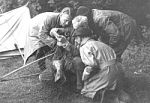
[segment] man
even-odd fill
[[[95,41],[95,40],[91,38],[92,31],[89,28],[87,24],[88,19],[84,16],[77,16],[79,17],[75,17],[72,22],[73,26],[75,29],[74,38],[75,36],[75,44],[78,49],[79,47],[81,59],[84,64],[85,64],[85,68],[82,70],[81,70],[82,68],[81,67],[79,71],[83,71],[83,75],[78,75],[79,77],[77,78],[81,78],[82,81],[79,82],[85,81],[84,82],[84,85],[80,93],[87,97],[89,97],[93,99],[98,91],[109,90],[115,90],[118,81],[119,75],[119,68],[121,68],[120,63],[119,64],[116,60],[116,55],[114,50],[106,44],[103,43],[99,41]],[[72,45],[67,41],[66,40],[65,46],[63,45],[61,45],[65,47],[63,48],[72,47]],[[129,98],[128,96],[127,100]],[[66,45],[67,42],[67,47]]]
[[[77,93],[81,93],[80,92],[83,87],[82,79],[81,78],[84,67],[84,65],[80,57],[79,51],[76,47],[72,45],[73,46],[68,46],[70,43],[73,44],[75,43],[73,33],[74,35],[74,31],[72,27],[72,30],[68,30],[73,32],[69,34],[69,38],[68,38],[63,35],[59,35],[63,32],[67,30],[68,29],[60,28],[53,28],[51,31],[51,35],[55,36],[57,39],[57,45],[61,47],[61,46],[66,49],[66,50],[62,58],[63,62],[63,68],[64,66],[63,72],[71,73],[76,74],[76,87],[73,91]],[[67,78],[70,84],[72,81],[71,76],[73,77],[72,75],[68,74],[66,74],[70,76]],[[73,84],[74,85],[74,82]]]
[[[83,73],[82,78],[82,79],[84,82],[84,86],[81,92],[83,94],[88,97],[93,98],[94,98],[95,95],[97,91],[107,88],[109,89],[116,86],[117,81],[118,67],[116,63],[116,55],[113,49],[102,42],[96,41],[93,39],[91,37],[92,32],[90,30],[87,24],[87,18],[84,16],[79,16],[75,18],[74,18],[72,22],[73,23],[73,27],[77,28],[76,29],[74,36],[76,37],[75,42],[76,42],[76,46],[78,47],[80,51],[80,55],[83,62],[86,66]]]
[[[70,21],[71,21],[71,17],[70,13],[67,12],[69,11],[63,11],[60,13],[48,12],[42,13],[38,15],[33,18],[32,17],[30,28],[30,32],[28,36],[27,41],[25,48],[25,55],[26,61],[30,55],[36,51],[36,59],[38,59],[46,55],[46,53],[53,53],[51,52],[56,51],[57,53],[56,46],[56,38],[51,36],[50,35],[50,31],[52,28],[59,27],[64,27],[68,26]],[[43,70],[47,69],[46,68],[45,61],[45,59],[41,59],[43,60],[38,61],[38,64],[41,71],[44,71],[43,73],[48,73]],[[42,78],[46,80],[50,79],[52,78],[45,77],[48,75],[42,74],[39,77],[41,80]],[[61,50],[58,50],[58,53],[55,55],[57,55],[55,59],[59,60],[59,57],[61,57]],[[55,62],[54,65],[58,63],[61,63],[59,62]]]
[[[114,49],[117,56],[117,61],[122,61],[121,58],[122,55],[125,50],[133,37],[139,36],[137,32],[136,23],[134,19],[127,15],[121,12],[117,11],[107,10],[103,10],[93,9],[91,10],[86,7],[82,6],[80,7],[79,7],[77,11],[76,16],[80,15],[87,16],[88,18],[88,23],[90,28],[96,36],[96,38],[112,47]]]

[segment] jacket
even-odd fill
[[[90,74],[90,78],[85,81],[84,82],[84,86],[81,92],[81,93],[87,97],[94,98],[95,95],[97,91],[107,88],[108,89],[114,90],[117,82],[118,70],[118,66],[116,62],[116,55],[113,49],[107,45],[101,42],[90,39],[91,40],[87,40],[80,48],[80,55],[83,62],[86,66],[88,66],[92,67],[93,70],[92,71]]]
[[[46,45],[51,46],[49,47],[53,48],[53,46],[56,42],[56,40],[52,37],[49,35],[49,33],[52,28],[59,27],[59,13],[48,12],[42,13],[38,15],[31,19],[30,29],[30,33],[29,31],[27,38],[24,52],[25,56],[25,62],[31,54],[38,49]]]
[[[121,56],[127,47],[131,40],[135,35],[137,32],[136,23],[134,19],[127,15],[121,12],[117,11],[108,10],[104,10],[92,9],[91,14],[91,20],[89,21],[93,21],[90,24],[92,29],[95,35],[96,34],[98,36],[99,40],[100,40],[105,43],[112,47],[114,49],[117,56],[117,58],[121,58]]]

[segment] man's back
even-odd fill
[[[101,10],[93,9],[93,21],[96,27],[94,31],[96,35],[100,36],[101,41],[102,41],[110,46],[114,49],[116,53],[118,58],[120,58],[122,54],[130,42],[132,38],[136,35],[137,31],[136,24],[135,20],[133,19],[129,16],[123,13],[118,11],[106,10]]]
[[[43,23],[47,22],[47,24],[49,20],[50,21],[54,19],[56,19],[56,18],[59,14],[60,13],[48,12],[44,12],[46,13],[42,13],[38,15],[31,19],[31,24],[32,28],[34,26],[46,25]]]

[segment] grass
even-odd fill
[[[14,81],[1,82],[0,85],[0,103],[98,103],[100,102],[95,102],[88,98],[86,98],[80,95],[76,95],[75,93],[69,91],[69,86],[63,86],[62,94],[61,95],[59,100],[57,95],[61,92],[61,88],[56,88],[55,85],[47,86],[39,82],[38,77],[31,77],[33,78],[28,78],[13,80]],[[126,80],[128,81],[126,85],[126,90],[130,93],[131,93],[132,98],[134,101],[134,103],[150,103],[150,68],[149,70],[150,64],[150,43],[148,42],[146,43],[141,43],[138,45],[134,45],[132,42],[130,45],[127,49],[123,55],[123,61],[124,69],[126,76]],[[20,56],[19,56],[4,60],[0,60],[0,76],[2,76],[22,66],[23,65],[23,61]],[[39,72],[39,68],[38,68],[36,63],[23,69],[22,70],[11,75],[7,78],[11,78],[18,77],[23,75],[27,75]],[[103,103],[115,103],[112,101],[110,102],[106,101]],[[34,56],[29,60],[34,60]],[[47,61],[47,66],[49,66],[49,61]],[[105,98],[105,100],[108,99],[109,98]],[[59,87],[61,86],[56,86]]]

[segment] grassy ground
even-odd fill
[[[90,99],[86,99],[83,97],[67,91],[67,88],[65,91],[63,90],[62,98],[58,100],[57,96],[60,91],[60,88],[56,88],[52,86],[46,86],[40,83],[38,79],[38,77],[33,77],[31,78],[19,79],[11,81],[4,82],[0,83],[0,103],[63,103],[90,103],[91,101]],[[0,76],[4,75],[4,74],[8,73],[13,70],[19,68],[23,63],[23,59],[22,61],[21,57],[16,57],[9,59],[0,61]],[[33,65],[27,68],[24,68],[24,70],[22,70],[10,76],[8,79],[11,78],[19,77],[20,76],[30,74],[39,72],[39,69],[36,64]]]
[[[84,97],[80,95],[76,95],[75,93],[69,91],[69,86],[64,87],[62,94],[60,99],[57,98],[58,93],[60,93],[60,88],[56,88],[56,86],[55,85],[47,86],[44,85],[39,82],[38,77],[31,77],[33,78],[16,79],[18,80],[9,81],[0,83],[0,103],[98,103],[100,102],[95,102],[90,99]],[[126,80],[128,81],[126,84],[126,91],[130,93],[134,103],[150,103],[150,68],[149,70],[150,64],[150,43],[141,43],[137,46],[138,45],[131,44],[125,52],[123,56],[123,62],[124,68],[126,75]],[[1,60],[0,63],[0,76],[2,76],[5,74],[22,66],[23,62],[23,60],[19,57],[16,57],[5,60]],[[39,67],[38,69],[37,64],[34,64],[24,69],[8,77],[11,78],[18,77],[24,75],[31,74],[39,72]],[[107,103],[115,103],[109,98],[105,98],[105,100],[111,100]],[[31,60],[33,59],[35,58],[31,58]]]
[[[59,88],[48,87],[43,85],[39,82],[38,77],[31,77],[33,78],[20,79],[12,81],[4,82],[0,83],[0,103],[96,103],[98,102],[93,102],[92,100],[73,93],[68,91],[68,86],[67,89],[63,90],[62,98],[58,100],[57,95],[60,90]],[[148,46],[144,46],[132,47],[132,51],[130,46],[124,55],[124,61],[123,61],[125,68],[124,68],[126,72],[126,76],[129,81],[128,82],[126,90],[130,92],[132,95],[134,99],[135,103],[150,103],[150,80],[149,69],[150,61],[149,59],[150,53],[149,44]],[[19,68],[23,64],[23,60],[19,57],[15,57],[10,59],[0,61],[0,76],[1,76],[15,69]],[[39,70],[36,64],[33,65],[18,72],[10,76],[9,78],[19,77],[20,76],[39,72]],[[140,50],[137,49],[142,49]]]

